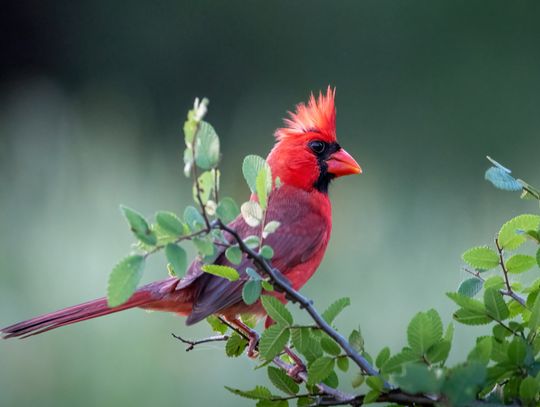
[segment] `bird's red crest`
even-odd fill
[[[320,133],[320,137],[323,141],[332,142],[336,141],[336,132],[335,128],[336,116],[334,101],[335,95],[335,88],[333,89],[329,86],[325,95],[320,91],[317,99],[312,93],[307,104],[301,103],[296,106],[295,112],[289,112],[290,118],[284,120],[286,127],[278,129],[275,134],[277,140],[280,141],[310,132]]]

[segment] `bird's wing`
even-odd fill
[[[267,222],[274,220],[280,222],[279,228],[264,240],[264,244],[270,245],[274,250],[273,265],[285,274],[296,266],[307,261],[319,250],[324,248],[329,236],[329,221],[323,212],[310,198],[306,193],[295,193],[294,200],[287,191],[288,188],[284,186],[273,192],[266,217]],[[192,312],[186,322],[192,324],[197,322],[232,305],[242,301],[242,288],[248,277],[245,271],[247,267],[255,268],[250,260],[244,258],[240,265],[231,264],[222,252],[216,260],[215,264],[231,266],[238,270],[240,274],[240,279],[234,282],[199,271],[202,264],[198,262],[193,264],[191,272],[193,276],[198,275],[196,282],[198,290]],[[247,225],[242,218],[238,218],[231,224],[242,238],[252,235],[260,235],[260,228],[252,228]]]

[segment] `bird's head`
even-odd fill
[[[275,134],[277,142],[267,158],[272,171],[273,176],[279,177],[282,182],[308,191],[315,190],[326,193],[331,180],[341,176],[362,173],[361,168],[354,158],[337,143],[335,121],[336,114],[334,102],[335,90],[328,87],[326,94],[320,93],[317,98],[312,94],[307,104],[301,103],[296,106],[295,112],[289,112],[290,118],[285,119],[285,127],[277,129]]]

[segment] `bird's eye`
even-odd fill
[[[309,142],[309,146],[312,151],[317,154],[320,154],[324,152],[327,146],[325,142],[317,140],[316,140]]]

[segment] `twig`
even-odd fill
[[[199,340],[188,340],[176,335],[174,333],[170,334],[175,338],[179,340],[183,343],[189,346],[186,347],[186,352],[188,352],[192,350],[198,345],[211,342],[219,342],[226,341],[230,338],[229,337],[228,335],[219,335],[201,339]]]
[[[522,305],[523,307],[527,308],[525,299],[513,291],[509,291],[503,289],[499,290],[502,295],[508,296],[510,297]],[[478,271],[472,271],[465,267],[462,267],[462,270],[474,276],[483,282],[485,282],[485,280],[480,274]]]
[[[518,302],[524,307],[526,307],[526,303],[524,299],[518,295],[513,291],[509,281],[508,275],[508,271],[505,264],[502,247],[500,246],[498,238],[496,238],[495,241],[499,256],[499,263],[501,267],[504,277],[507,291],[502,293],[511,297]]]

